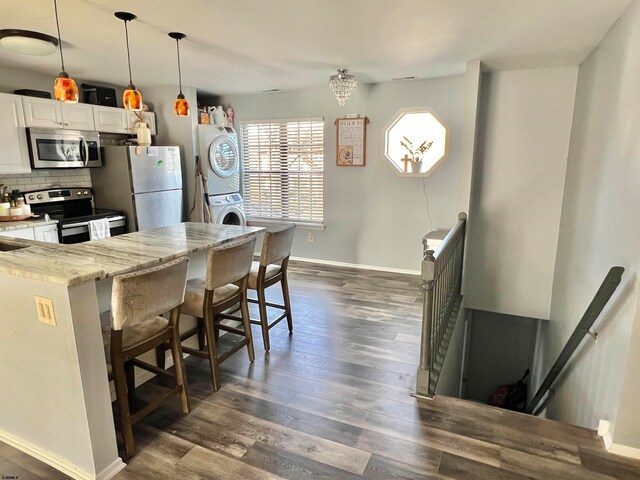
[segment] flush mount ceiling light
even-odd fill
[[[338,69],[338,74],[330,76],[329,84],[339,104],[343,106],[349,98],[354,88],[356,87],[357,83],[356,77],[348,73],[348,69]]]
[[[0,46],[6,49],[18,53],[39,56],[49,55],[55,53],[59,41],[55,37],[42,33],[33,31],[16,29],[4,29],[0,31]]]
[[[175,101],[174,106],[174,111],[177,116],[189,116],[190,112],[189,105],[182,92],[181,75],[181,70],[179,41],[187,37],[185,34],[178,32],[171,32],[167,35],[171,38],[176,40],[179,82],[179,93]]]
[[[140,92],[136,88],[132,81],[131,64],[131,60],[129,44],[128,28],[127,23],[138,18],[134,14],[127,12],[114,12],[115,17],[123,21],[124,22],[128,64],[129,78],[129,84],[123,94],[123,105],[126,110],[138,111],[142,111],[142,97]]]
[[[60,31],[58,12],[57,5],[57,0],[54,0],[54,7],[56,22],[61,63],[61,70],[56,79],[54,85],[54,91],[56,99],[61,102],[68,103],[77,103],[79,98],[79,92],[76,82],[71,78],[65,70],[64,64],[63,53]]]

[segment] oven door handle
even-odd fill
[[[89,222],[88,221],[86,222],[82,222],[71,224],[64,224],[62,228],[73,228],[77,227],[88,226]],[[117,216],[113,217],[108,217],[107,219],[110,223],[116,221],[123,220],[126,218],[123,216]]]

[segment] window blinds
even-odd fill
[[[243,173],[243,194],[247,216],[291,221],[303,223],[323,224],[323,171],[324,165],[323,142],[324,124],[322,118],[306,119],[250,121],[241,124]]]

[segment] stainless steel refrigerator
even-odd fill
[[[92,169],[91,175],[94,192],[95,207],[123,210],[127,214],[129,231],[141,231],[163,226],[177,224],[182,221],[182,175],[179,146],[138,147],[132,146],[105,146],[103,150],[103,167]]]

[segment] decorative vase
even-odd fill
[[[214,125],[220,127],[225,127],[227,123],[227,115],[224,110],[222,106],[217,106],[213,112],[213,115]]]
[[[411,173],[421,173],[422,169],[423,163],[422,161],[416,161],[412,162],[409,162],[409,169]]]
[[[151,146],[151,133],[146,123],[139,122],[136,132],[137,136],[137,141],[139,146]]]

